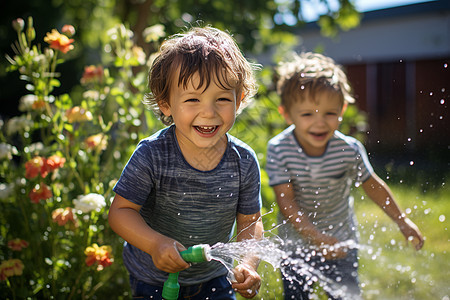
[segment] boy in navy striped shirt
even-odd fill
[[[290,126],[278,135],[269,141],[266,167],[270,180],[270,184],[274,189],[282,218],[286,224],[279,229],[280,233],[286,240],[286,249],[291,255],[286,261],[282,271],[285,294],[285,299],[309,299],[312,282],[319,280],[325,281],[325,288],[331,299],[359,299],[360,293],[357,271],[358,266],[357,253],[357,226],[354,215],[352,198],[350,192],[352,184],[361,185],[366,193],[397,225],[407,240],[411,241],[418,251],[423,245],[424,240],[417,226],[401,212],[388,186],[375,174],[362,144],[354,138],[340,133],[338,128],[348,103],[354,102],[346,75],[341,68],[330,58],[316,53],[305,53],[295,56],[293,60],[281,64],[278,69],[279,77],[277,89],[281,99],[280,112]]]

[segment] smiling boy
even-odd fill
[[[114,189],[116,195],[109,211],[109,222],[113,230],[126,240],[123,253],[124,263],[129,272],[133,296],[160,299],[163,284],[169,273],[179,272],[180,299],[235,299],[234,290],[249,299],[258,293],[261,279],[257,272],[258,259],[250,256],[234,268],[235,282],[230,283],[227,279],[228,270],[221,263],[214,261],[190,265],[181,258],[179,252],[193,245],[224,243],[230,240],[236,223],[237,240],[262,238],[260,182],[259,165],[254,151],[242,142],[227,133],[234,124],[238,108],[243,108],[256,92],[256,83],[252,73],[255,67],[246,60],[230,35],[215,28],[192,28],[186,33],[175,35],[164,42],[150,70],[149,81],[151,92],[147,98],[147,102],[166,125],[170,126],[141,141],[125,167]]]
[[[357,226],[353,209],[353,202],[350,192],[353,184],[361,185],[368,196],[398,225],[400,230],[407,240],[412,242],[418,251],[423,245],[423,237],[415,224],[401,212],[388,186],[374,172],[363,145],[357,140],[338,131],[339,126],[348,103],[354,102],[346,75],[341,68],[331,58],[315,53],[304,53],[295,56],[293,60],[280,64],[278,69],[280,77],[277,84],[278,92],[281,98],[280,112],[290,126],[268,142],[266,169],[270,179],[269,184],[273,187],[282,218],[287,224],[279,228],[280,235],[286,239],[286,251],[292,254],[285,262],[282,272],[285,299],[309,299],[312,289],[311,282],[320,278],[326,281],[325,289],[331,299],[359,299],[360,293],[358,278],[357,239]]]

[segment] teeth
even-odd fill
[[[204,133],[212,133],[216,130],[216,126],[196,126],[197,131]]]

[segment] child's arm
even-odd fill
[[[332,250],[327,246],[332,246],[340,242],[339,240],[334,237],[328,235],[320,232],[311,222],[308,217],[298,205],[295,200],[294,190],[291,184],[281,184],[273,187],[280,211],[283,215],[295,228],[300,234],[312,244],[322,249],[322,253],[326,259],[331,259],[342,258],[346,256],[345,248],[337,247]]]
[[[259,257],[249,256],[244,259],[243,262],[234,268],[233,272],[235,276],[236,282],[232,284],[233,289],[244,297],[247,298],[252,298],[257,294],[261,285],[261,278],[257,271],[259,263]],[[250,215],[246,215],[238,213],[236,218],[237,232],[237,241],[241,241],[247,239],[261,239],[263,234],[263,226],[260,212]]]
[[[394,199],[393,194],[387,184],[374,173],[370,178],[362,184],[364,190],[371,200],[375,202],[398,226],[404,236],[407,240],[411,241],[417,250],[421,249],[424,243],[423,237],[417,226],[408,218],[403,214]]]
[[[156,267],[161,270],[166,272],[173,273],[189,268],[189,264],[181,258],[179,251],[186,250],[184,246],[172,239],[157,232],[148,226],[139,213],[141,206],[137,205],[121,196],[116,194],[109,211],[108,221],[112,229],[129,243],[152,256],[153,261]]]

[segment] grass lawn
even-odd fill
[[[406,246],[404,239],[397,227],[373,202],[363,197],[359,189],[355,194],[355,206],[359,227],[361,247],[360,252],[360,278],[364,299],[381,299],[385,300],[414,299],[450,299],[450,246],[449,242],[450,196],[449,182],[429,189],[418,186],[410,186],[401,183],[395,184],[388,182],[400,206],[416,224],[422,232],[426,240],[423,249],[417,252],[410,246]],[[263,262],[259,269],[263,281],[259,295],[254,299],[264,299],[269,300],[282,299],[282,287],[279,270],[275,270],[271,265]],[[316,295],[316,299],[328,299],[320,289]]]

